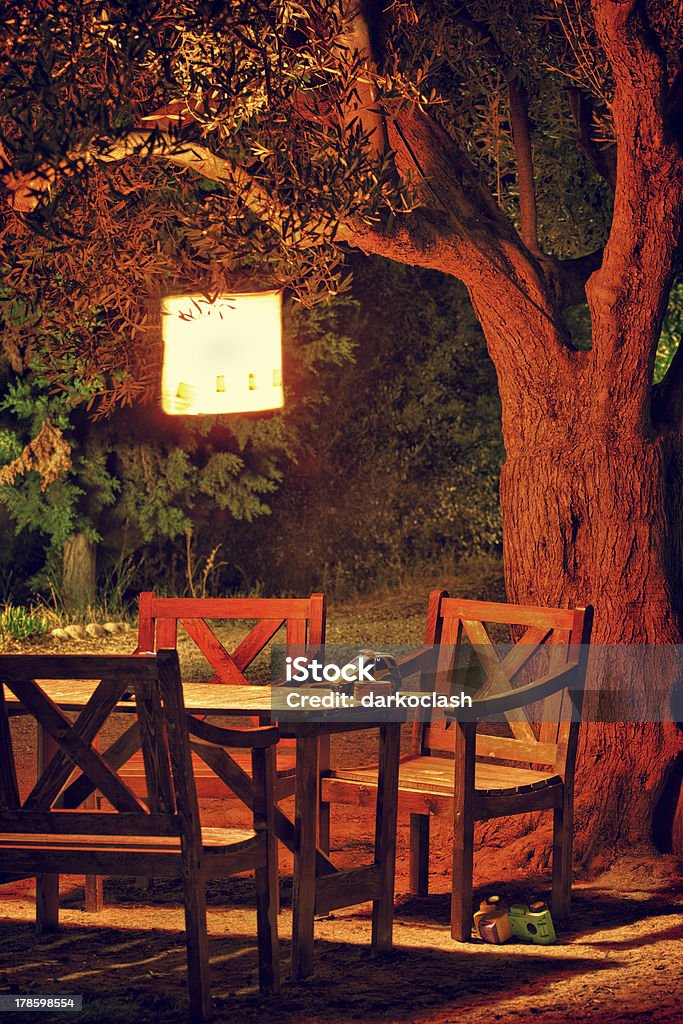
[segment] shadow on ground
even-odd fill
[[[475,958],[459,948],[447,951],[404,945],[388,954],[371,958],[367,944],[317,941],[315,977],[304,983],[293,983],[287,976],[288,943],[282,943],[284,984],[280,996],[267,998],[257,995],[257,967],[253,934],[212,935],[210,945],[216,1020],[256,1024],[266,1020],[295,1024],[305,1021],[408,1021],[431,1018],[435,1012],[457,1018],[465,1009],[479,1003],[491,1010],[522,983],[529,992],[569,975],[590,975],[611,970],[610,964],[581,956],[536,957],[497,949],[494,971],[489,957]],[[148,1021],[168,1022],[187,1018],[185,949],[182,931],[160,922],[160,928],[153,927],[158,908],[149,908],[149,929],[67,924],[61,933],[37,943],[30,922],[4,922],[2,929],[2,992],[83,995],[83,1011],[76,1016],[79,1024],[115,1021],[119,1024]],[[68,1015],[43,1012],[34,1016],[41,1021],[66,1020]]]
[[[242,877],[212,882],[208,887],[210,947],[216,1024],[340,1024],[344,1021],[435,1024],[483,1024],[488,1022],[562,1024],[569,1020],[587,1024],[683,1021],[676,992],[683,977],[678,952],[683,934],[679,888],[660,891],[617,891],[593,885],[576,889],[571,930],[558,930],[559,944],[553,947],[464,945],[452,943],[448,930],[449,900],[447,893],[397,899],[394,951],[374,958],[370,953],[370,905],[321,918],[316,925],[315,972],[307,982],[293,982],[289,976],[291,921],[288,882],[282,885],[284,911],[280,918],[283,987],[280,996],[267,998],[258,995],[253,880]],[[2,905],[0,929],[0,994],[84,995],[81,1014],[28,1013],[28,1018],[43,1022],[72,1020],[82,1024],[169,1024],[188,1020],[181,886],[175,881],[159,881],[150,892],[130,879],[106,880],[104,912],[94,917],[83,912],[82,879],[64,879],[61,932],[36,940],[33,924],[34,904],[30,883],[18,885]],[[477,900],[493,891],[508,899],[531,898],[536,884],[496,882],[476,891]]]

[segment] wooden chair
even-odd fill
[[[274,757],[277,729],[221,729],[200,722],[185,713],[176,651],[162,651],[156,656],[0,656],[0,865],[10,875],[37,876],[36,924],[39,932],[58,927],[58,874],[138,875],[142,870],[156,876],[179,877],[183,880],[190,1006],[193,1019],[207,1020],[211,1009],[205,899],[206,880],[255,870],[260,984],[262,992],[278,992],[280,980],[275,896],[277,875],[276,845],[273,827]],[[246,747],[252,750],[253,829],[201,828],[190,754],[190,737],[225,754],[224,748]],[[145,804],[97,749],[92,741],[123,699],[130,705],[129,690],[137,710],[149,805]],[[20,796],[8,712],[2,681],[60,748],[23,801]],[[45,693],[46,680],[69,680],[59,686],[71,699],[79,687],[93,691],[93,680],[100,680],[73,725],[59,706],[53,687],[52,697]],[[106,810],[82,810],[83,800],[96,791],[107,804]]]
[[[473,822],[537,810],[554,810],[552,908],[555,918],[565,918],[569,910],[571,886],[574,767],[593,609],[559,610],[453,599],[444,591],[434,591],[430,597],[425,647],[400,662],[404,681],[419,672],[419,685],[404,687],[450,694],[469,688],[477,693],[466,720],[451,722],[436,710],[428,720],[413,722],[410,753],[402,758],[399,780],[399,812],[410,812],[410,882],[413,893],[428,893],[430,814],[452,817],[454,829],[451,930],[454,938],[464,941],[470,937],[472,906]],[[376,765],[351,769],[331,770],[322,781],[322,800],[333,803],[364,804],[377,781]],[[501,661],[486,626],[512,627],[517,638]],[[487,731],[477,721],[488,716],[504,718]],[[523,708],[534,705],[531,721]]]
[[[217,598],[159,598],[153,591],[140,594],[136,653],[177,648],[179,625],[183,628],[213,670],[210,682],[217,684],[250,685],[246,672],[258,656],[273,643],[282,643],[302,654],[305,648],[314,651],[322,646],[325,640],[326,604],[325,594],[315,593],[308,598],[280,599],[248,598],[227,599]],[[120,770],[122,775],[135,792],[144,794],[144,774],[137,733],[134,727],[120,741],[116,754],[127,761]],[[294,793],[295,741],[281,740],[277,750],[276,799],[281,800]],[[228,797],[232,795],[215,771],[198,756],[194,754],[194,776],[199,797]],[[215,634],[208,620],[220,620],[247,624],[257,619],[233,649],[229,652]],[[245,771],[249,771],[249,758],[237,755],[233,758]],[[198,681],[184,677],[183,682]]]

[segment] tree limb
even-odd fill
[[[539,255],[541,251],[538,240],[537,208],[528,102],[528,94],[516,68],[512,64],[488,26],[474,18],[462,6],[455,16],[461,24],[479,37],[484,49],[495,64],[502,69],[508,90],[513,143],[517,170],[520,210],[520,232],[523,242],[534,255]]]
[[[683,202],[683,163],[677,144],[665,130],[664,99],[666,91],[666,69],[661,47],[648,22],[644,4],[637,2],[619,3],[614,0],[591,0],[597,32],[611,66],[616,86],[612,107],[618,154],[613,220],[602,264],[586,286],[593,319],[593,354],[598,372],[611,373],[610,405],[626,400],[626,389],[630,389],[631,401],[624,405],[637,428],[641,430],[650,417],[650,398],[654,349],[661,332],[672,276],[673,257],[680,240]],[[641,401],[632,401],[634,387]],[[629,346],[623,345],[626,335],[632,340]]]
[[[345,0],[343,5],[344,27],[335,44],[335,49],[348,52],[349,56],[360,58],[364,67],[356,77],[353,92],[343,112],[343,120],[346,127],[358,119],[375,152],[379,154],[385,153],[389,145],[384,115],[378,104],[374,83],[377,78],[377,69],[371,46],[370,33],[363,0]]]
[[[598,174],[610,184],[614,191],[616,184],[616,146],[612,145],[606,148],[601,148],[595,143],[592,133],[592,122],[593,108],[590,96],[574,86],[567,90],[571,110],[577,129],[579,147]]]
[[[285,221],[295,219],[291,211],[275,203],[271,194],[256,182],[251,174],[232,160],[222,158],[200,143],[178,141],[166,132],[157,130],[133,131],[115,141],[100,141],[87,148],[74,151],[55,168],[47,166],[22,174],[13,171],[4,150],[0,154],[3,166],[0,175],[9,194],[10,206],[18,212],[32,212],[53,187],[59,172],[67,176],[75,174],[90,162],[107,163],[121,162],[132,157],[163,159],[176,166],[189,170],[210,180],[236,188],[247,206],[278,230],[284,230]]]
[[[533,161],[527,91],[516,75],[507,75],[507,80],[513,141],[516,159],[519,191],[521,226],[520,232],[522,240],[532,253],[539,254],[536,194],[534,180]]]
[[[597,32],[610,64],[616,85],[613,109],[615,120],[629,116],[624,105],[638,111],[640,124],[651,147],[658,153],[664,144],[664,95],[666,88],[666,69],[660,45],[654,38],[652,30],[646,19],[645,8],[641,0],[591,0]]]

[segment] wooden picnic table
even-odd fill
[[[244,716],[276,721],[282,734],[296,740],[295,811],[293,822],[280,808],[276,808],[275,829],[279,839],[294,853],[292,971],[294,978],[309,977],[313,968],[314,916],[368,901],[373,901],[372,946],[378,951],[390,950],[392,939],[398,782],[401,716],[392,715],[392,720],[377,722],[377,713],[356,707],[327,710],[286,710],[284,689],[278,687],[185,683],[183,690],[186,711],[191,714],[223,717]],[[318,845],[318,820],[320,780],[319,737],[338,733],[374,728],[379,728],[379,773],[376,810],[374,855],[372,863],[341,871]],[[97,681],[46,681],[41,684],[45,692],[62,710],[79,712],[87,705]],[[16,697],[4,688],[9,714],[22,714],[23,710]],[[136,713],[136,702],[124,700],[117,705],[117,712]]]

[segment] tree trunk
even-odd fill
[[[62,599],[67,610],[79,610],[95,603],[95,589],[96,547],[82,531],[69,536],[64,545],[63,554]]]
[[[583,440],[572,438],[559,448],[523,449],[505,461],[501,482],[507,593],[512,602],[564,606],[570,603],[593,604],[596,610],[593,642],[599,647],[588,671],[592,674],[577,768],[576,805],[577,854],[588,861],[599,851],[655,841],[660,848],[683,853],[679,790],[683,734],[669,721],[672,692],[679,682],[678,658],[667,659],[659,647],[656,659],[644,652],[640,666],[634,651],[601,645],[681,644],[676,609],[678,586],[670,553],[678,546],[666,515],[668,505],[667,482],[678,477],[678,454],[664,438],[610,439],[587,426]],[[605,724],[606,692],[610,693],[626,721]]]
[[[656,843],[660,849],[683,853],[683,805],[680,794],[683,765],[683,733],[671,720],[671,697],[681,682],[676,648],[661,646],[682,644],[678,613],[681,593],[681,488],[682,446],[676,432],[658,433],[645,416],[632,415],[643,404],[636,379],[629,395],[622,377],[617,398],[607,370],[602,372],[593,352],[568,352],[555,373],[524,377],[524,371],[508,354],[523,351],[532,369],[548,348],[517,319],[507,325],[503,344],[498,321],[492,326],[479,302],[479,313],[497,369],[502,403],[506,458],[501,483],[506,590],[510,602],[562,607],[591,604],[595,609],[588,691],[577,765],[576,802],[576,854],[586,863],[601,854],[608,857],[624,847]],[[548,822],[529,819],[501,825],[507,842],[518,843],[517,854],[544,865],[550,845]],[[489,839],[496,826],[493,822],[483,828]]]

